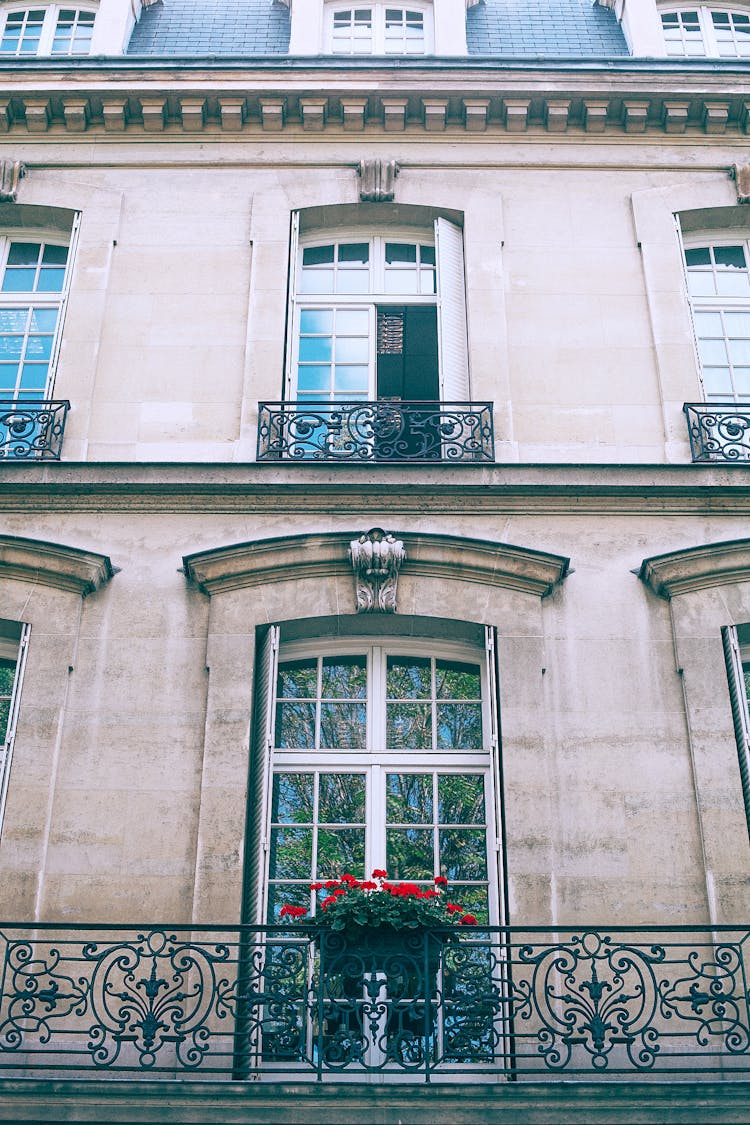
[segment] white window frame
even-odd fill
[[[746,295],[693,295],[690,291],[691,268],[687,262],[686,253],[691,250],[743,245],[749,280],[750,276],[750,239],[740,231],[693,232],[682,238],[684,273],[696,349],[696,358],[704,401],[735,403],[739,406],[750,406],[750,385],[747,391],[738,391],[734,385],[733,366],[750,366],[750,357],[747,364],[734,364],[728,359],[728,364],[733,385],[731,391],[712,391],[707,384],[705,369],[711,364],[704,364],[701,354],[702,337],[696,317],[702,313],[718,313],[723,317],[728,313],[742,313],[750,317],[750,284]],[[723,337],[707,337],[727,341],[731,338],[725,333]],[[750,334],[748,338],[750,347]]]
[[[84,3],[61,4],[29,3],[25,4],[9,3],[0,8],[0,43],[4,36],[9,16],[13,14],[43,11],[44,15],[38,46],[36,52],[27,52],[20,50],[21,40],[17,51],[13,52],[0,51],[0,58],[16,58],[20,59],[49,56],[62,58],[69,57],[85,57],[91,53],[91,44],[86,51],[75,51],[71,49],[64,51],[53,51],[55,36],[59,20],[62,12],[74,11],[77,17],[80,13],[92,14],[96,17],[98,9],[96,5]],[[91,27],[91,36],[93,37],[95,18]],[[76,17],[76,27],[79,22]]]
[[[0,639],[0,658],[16,661],[16,665],[13,686],[11,695],[8,720],[4,740],[0,745],[0,833],[2,828],[7,798],[19,707],[31,625],[21,624],[18,644],[8,639]]]
[[[265,922],[269,881],[271,802],[274,775],[278,772],[316,772],[365,773],[367,777],[366,844],[365,875],[385,866],[385,775],[389,772],[447,774],[473,773],[484,777],[488,907],[491,925],[501,921],[500,908],[502,894],[500,864],[500,807],[497,728],[494,701],[493,662],[481,648],[462,644],[441,644],[410,637],[355,637],[296,642],[279,646],[278,633],[271,633],[270,655],[274,689],[268,693],[266,714],[255,719],[264,724],[267,764],[260,770],[263,780],[256,794],[263,797],[263,841],[265,852],[262,882],[263,893],[257,898],[257,921]],[[482,749],[473,750],[385,750],[386,683],[385,678],[387,656],[433,657],[475,664],[480,674],[482,717]],[[278,664],[288,660],[344,655],[367,655],[368,676],[366,749],[337,750],[283,749],[275,745],[276,679]]]
[[[324,53],[329,54],[340,54],[349,57],[383,56],[392,57],[418,57],[434,53],[434,25],[432,4],[421,0],[414,3],[388,3],[384,0],[368,0],[358,3],[341,0],[325,4],[325,12]],[[389,51],[385,33],[385,23],[386,11],[394,8],[404,12],[419,12],[423,19],[423,36],[419,50],[411,51],[407,50]],[[371,46],[365,51],[344,50],[334,41],[334,14],[346,11],[369,11],[371,15]]]
[[[43,394],[32,394],[33,400],[42,402],[51,398],[55,379],[72,273],[72,261],[77,242],[78,226],[78,216],[76,216],[70,235],[38,228],[16,230],[12,229],[0,232],[0,286],[3,282],[11,243],[39,243],[47,245],[68,247],[62,290],[53,292],[37,291],[5,291],[0,288],[0,310],[13,308],[40,309],[57,309],[57,316],[48,367],[46,383]],[[18,387],[18,374],[15,393],[11,398],[1,398],[0,405],[30,396],[29,391]],[[0,376],[0,390],[5,389]]]
[[[750,700],[747,687],[747,674],[750,669],[750,641],[740,642],[737,626],[728,626],[722,630],[722,634],[733,722],[737,747],[742,788],[749,834],[750,832]],[[750,632],[750,625],[741,628],[745,632]]]
[[[668,40],[665,33],[664,38],[665,51],[668,57],[683,58],[750,58],[750,34],[745,41],[747,45],[747,53],[722,51],[721,42],[717,36],[712,16],[714,12],[733,16],[738,15],[750,17],[750,9],[736,4],[732,5],[713,4],[707,5],[679,4],[681,5],[659,5],[659,16],[671,14],[697,13],[702,50],[674,50],[669,48],[677,45],[677,40]],[[681,40],[684,49],[687,42],[683,34]],[[662,30],[665,30],[662,22]]]
[[[439,401],[470,401],[465,280],[463,250],[463,231],[444,217],[436,219],[432,228],[397,226],[373,230],[361,227],[332,229],[324,232],[313,231],[303,237],[299,236],[299,213],[293,213],[290,256],[290,306],[288,318],[287,358],[284,399],[288,401],[296,401],[300,335],[300,311],[307,308],[366,308],[370,314],[368,394],[371,401],[376,399],[376,310],[378,306],[399,305],[435,306],[437,310]],[[370,286],[368,292],[359,294],[332,293],[328,294],[302,293],[300,283],[304,248],[347,242],[367,242],[370,246]],[[435,247],[435,294],[386,292],[383,283],[385,243],[418,244]]]

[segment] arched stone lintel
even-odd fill
[[[637,576],[658,596],[668,600],[676,595],[722,585],[750,580],[750,539],[746,538],[703,545],[644,559]]]
[[[98,589],[112,577],[115,571],[108,556],[67,546],[9,535],[0,535],[0,577],[35,583],[62,590],[73,592],[84,597]]]
[[[348,553],[350,542],[362,533],[360,529],[346,532],[284,537],[252,541],[188,555],[183,558],[184,573],[207,595],[284,581],[352,574]],[[403,568],[404,576],[455,579],[511,589],[542,597],[546,596],[568,575],[569,558],[506,544],[468,538],[430,534],[411,534],[389,528],[398,538],[404,540],[407,556]]]

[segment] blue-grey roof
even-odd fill
[[[615,14],[609,9],[594,4],[592,0],[484,0],[467,11],[467,46],[470,54],[559,56],[564,55],[610,56],[629,54],[623,33]]]
[[[205,55],[234,56],[287,54],[290,29],[288,8],[277,0],[158,0],[144,10],[133,31],[128,49],[129,55]],[[624,36],[613,12],[588,0],[484,0],[467,11],[467,38],[469,55],[537,56],[615,56],[628,54]]]

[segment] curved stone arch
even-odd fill
[[[300,579],[315,579],[352,573],[348,557],[349,544],[361,534],[357,529],[347,533],[340,532],[256,540],[183,556],[184,574],[205,593],[209,594]],[[412,534],[396,531],[394,535],[405,542],[407,555],[403,571],[414,577],[431,577],[446,580],[456,579],[528,593],[543,598],[563,581],[569,571],[569,559],[558,555],[492,541],[433,534]]]
[[[638,576],[656,595],[667,600],[681,594],[750,580],[750,538],[706,544],[658,555],[643,560]]]
[[[0,535],[0,579],[9,578],[72,592],[84,597],[98,589],[112,577],[115,571],[108,556],[68,546],[9,535]]]

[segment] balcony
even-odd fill
[[[69,400],[46,401],[19,398],[0,406],[0,460],[59,460],[66,418],[70,405]]]
[[[750,401],[744,408],[732,402],[699,403],[686,403],[683,407],[687,420],[693,463],[750,463]]]
[[[257,461],[282,460],[354,463],[369,462],[419,462],[494,463],[492,402],[364,401],[334,402],[326,401],[301,404],[290,402],[259,402]]]
[[[348,944],[338,933],[319,934],[311,926],[254,928],[73,926],[37,924],[0,929],[0,1077],[89,1080],[115,1077],[147,1080],[280,1081],[426,1081],[490,1083],[512,1079],[638,1080],[671,1077],[706,1080],[737,1079],[750,1073],[750,1016],[746,986],[750,929],[677,927],[524,929],[484,928],[402,934],[385,942],[379,930]]]

